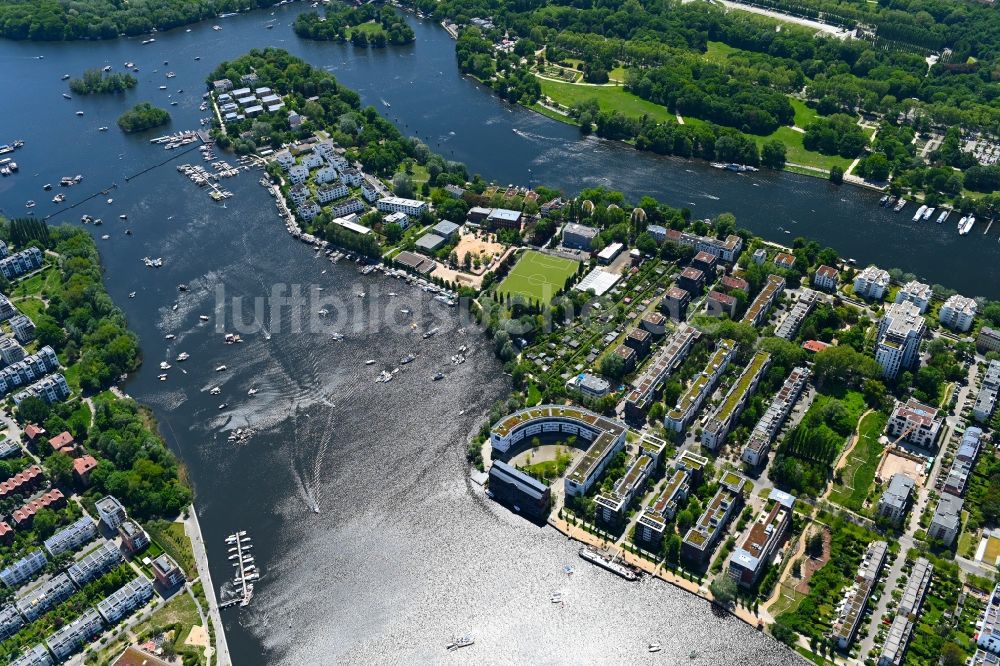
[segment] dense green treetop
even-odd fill
[[[155,29],[160,31],[216,17],[219,13],[239,11],[248,8],[274,6],[279,0],[134,0],[127,2],[116,0],[0,0],[0,36],[12,39],[46,40],[107,39],[125,35],[138,35],[148,33]]]
[[[388,44],[403,44],[413,42],[415,38],[414,32],[399,13],[391,6],[378,7],[368,4],[357,7],[337,3],[327,7],[324,17],[315,12],[302,13],[296,18],[293,27],[296,34],[303,38],[334,41],[346,41],[349,36],[353,44],[360,46],[370,45],[381,46]],[[356,27],[367,24],[380,26],[370,33]]]
[[[82,78],[70,80],[69,85],[72,92],[83,95],[110,93],[119,93],[136,86],[138,82],[136,78],[128,73],[112,73],[106,74],[99,69],[93,68],[85,71]]]
[[[124,113],[118,118],[117,122],[121,129],[127,133],[139,132],[167,124],[170,120],[170,114],[166,111],[154,106],[150,103],[145,102],[137,105]]]

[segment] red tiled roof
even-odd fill
[[[24,434],[29,440],[33,440],[39,436],[45,434],[46,431],[42,428],[34,424],[28,424],[24,429]]]
[[[92,456],[88,454],[74,460],[73,463],[74,472],[78,475],[82,477],[86,476],[98,464],[96,459]]]
[[[13,520],[18,524],[31,520],[37,512],[39,510],[60,502],[65,499],[63,494],[59,489],[54,489],[49,491],[37,499],[25,504],[22,508],[15,510],[12,514]]]
[[[783,252],[779,252],[775,257],[774,262],[777,265],[790,266],[794,265],[796,260],[794,255],[787,253]]]
[[[821,341],[815,340],[810,340],[803,343],[802,347],[808,351],[814,352],[818,352],[823,350],[831,346],[827,343]]]
[[[826,265],[822,265],[817,268],[816,274],[824,277],[833,279],[839,277],[839,271],[836,269]]]
[[[36,464],[16,474],[0,484],[0,499],[13,494],[19,493],[36,483],[40,478],[42,473],[40,468]]]
[[[67,431],[63,431],[63,432],[51,438],[49,442],[53,449],[54,450],[58,450],[64,447],[69,446],[75,443],[73,436]]]
[[[736,300],[733,296],[712,290],[708,295],[708,300],[713,300],[721,304],[728,306],[734,305]]]
[[[13,532],[13,529],[9,525],[9,524],[3,521],[0,521],[0,537],[3,537]]]
[[[693,261],[696,261],[708,264],[712,264],[717,263],[718,259],[716,255],[709,253],[705,251],[700,251],[694,256]]]
[[[741,278],[733,276],[724,276],[720,281],[722,286],[731,289],[736,289],[746,291],[749,289],[749,283],[745,280]]]

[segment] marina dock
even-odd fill
[[[230,559],[236,572],[233,582],[236,588],[237,596],[231,599],[222,601],[220,596],[219,608],[225,608],[236,605],[243,607],[247,606],[252,599],[254,588],[252,581],[259,579],[259,574],[254,563],[254,558],[249,552],[252,547],[250,538],[244,530],[230,535],[226,539]]]

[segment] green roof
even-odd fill
[[[682,420],[688,413],[692,405],[696,404],[703,398],[702,394],[716,377],[717,369],[723,365],[735,347],[735,341],[727,339],[719,340],[719,344],[705,368],[695,379],[687,390],[681,395],[676,406],[668,412],[668,417],[674,420]]]
[[[712,422],[721,422],[720,424],[727,424],[733,413],[743,401],[746,393],[759,376],[766,368],[770,361],[770,355],[766,352],[758,351],[752,359],[715,413]]]
[[[766,309],[770,307],[778,293],[784,288],[785,282],[783,278],[773,274],[768,276],[768,282],[754,300],[745,314],[742,321],[748,323],[757,324],[757,319]]]

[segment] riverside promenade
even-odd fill
[[[230,655],[216,595],[215,587],[212,582],[203,538],[195,507],[193,503],[189,508],[188,517],[184,522],[185,531],[191,542],[199,577],[208,603],[209,620],[214,627],[216,658],[214,663],[218,666],[232,666],[232,661]]]
[[[763,630],[764,620],[746,608],[739,606],[728,608],[715,603],[708,587],[678,575],[651,561],[619,548],[621,559],[626,563],[640,569],[646,573],[712,603],[715,608],[722,610],[759,630]],[[599,548],[618,548],[612,542],[592,534],[553,515],[548,519],[548,524],[572,540]]]

